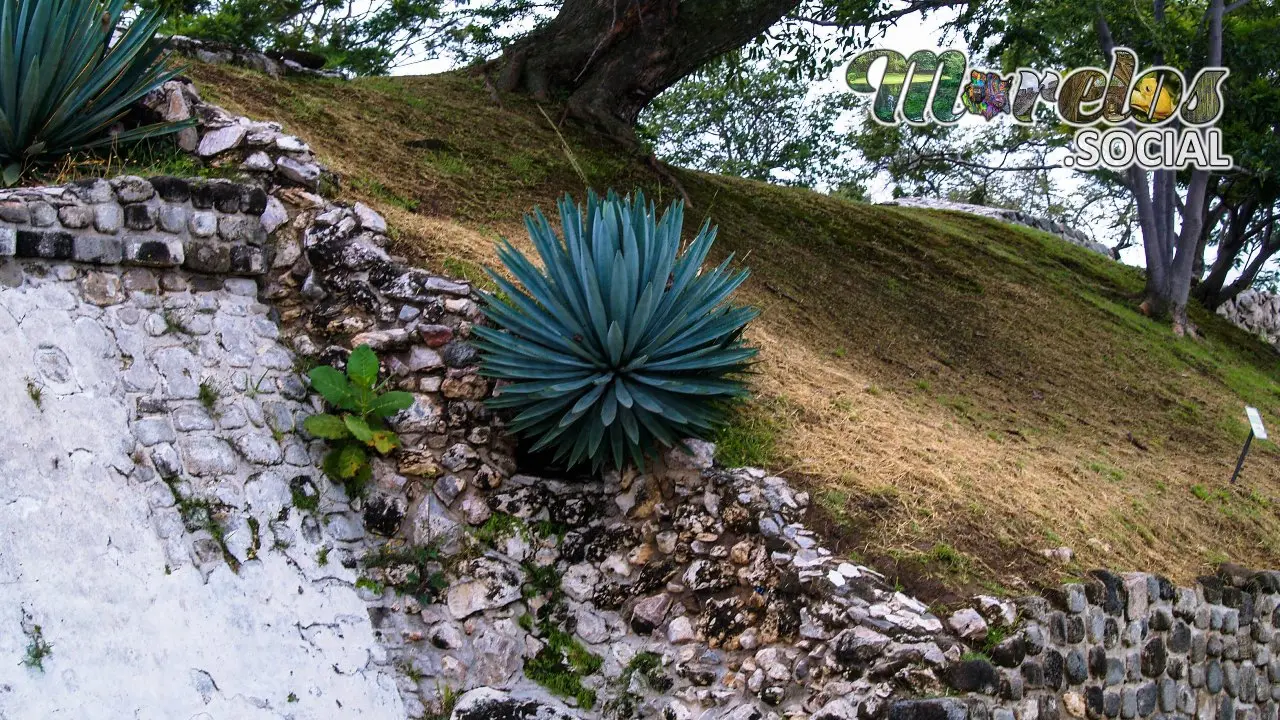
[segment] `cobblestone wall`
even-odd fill
[[[464,692],[456,718],[527,717],[517,712],[571,712],[570,717],[795,718],[821,711],[826,718],[879,717],[896,694],[943,691],[936,671],[963,651],[922,603],[886,587],[875,571],[834,557],[802,523],[809,496],[761,470],[712,468],[713,447],[695,443],[693,458],[673,451],[663,469],[591,480],[518,466],[516,442],[482,402],[496,389],[477,373],[477,355],[468,342],[480,301],[469,285],[407,266],[386,254],[385,222],[368,208],[335,206],[303,190],[280,193],[291,218],[275,235],[279,247],[265,293],[280,307],[284,335],[298,352],[341,367],[351,349],[365,343],[379,351],[388,381],[415,394],[415,405],[391,421],[404,443],[396,458],[375,460],[371,494],[355,503],[378,547],[361,560],[362,588],[376,627],[400,675],[399,688],[409,714],[443,712],[448,697]],[[440,578],[435,592],[421,584],[429,574]],[[589,670],[564,659],[572,654]]]
[[[1274,345],[1280,343],[1280,295],[1266,290],[1247,289],[1232,299],[1224,303],[1217,309],[1217,313],[1239,327]]]
[[[265,191],[226,181],[189,180],[169,177],[145,178],[127,176],[106,180],[86,180],[59,187],[0,191],[0,258],[7,256],[110,265],[121,264],[157,268],[181,268],[197,272],[245,275],[263,275],[268,265],[265,228],[261,219],[269,204]]]
[[[950,665],[945,677],[954,690],[969,693],[969,699],[903,705],[898,711],[901,717],[935,717],[942,707],[948,714],[995,720],[1077,717],[1100,718],[1197,718],[1201,720],[1276,720],[1280,706],[1280,573],[1250,571],[1225,565],[1217,575],[1202,577],[1194,588],[1176,587],[1164,578],[1140,573],[1117,574],[1094,570],[1086,582],[1068,584],[1044,598],[1029,598],[1019,603],[1023,622],[999,643],[986,643],[988,628],[968,614],[959,614],[951,623],[987,656]]]

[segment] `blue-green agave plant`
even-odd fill
[[[531,450],[554,449],[555,458],[572,467],[589,461],[594,470],[609,462],[620,469],[628,460],[641,467],[660,445],[675,446],[685,437],[705,437],[725,420],[727,401],[747,393],[740,376],[757,353],[741,340],[746,325],[758,311],[725,302],[748,275],[747,270],[730,271],[731,256],[714,269],[701,269],[717,233],[707,222],[682,252],[683,203],[674,203],[660,218],[641,193],[623,200],[611,191],[605,200],[591,192],[584,214],[568,195],[559,202],[563,238],[559,238],[543,214],[536,210],[524,219],[543,266],[541,270],[505,240],[498,249],[499,257],[521,288],[491,270],[487,272],[505,296],[486,296],[485,314],[496,328],[475,327],[484,375],[508,381],[489,405],[516,411],[509,427],[535,440]]]
[[[127,3],[123,0],[0,0],[0,165],[6,185],[17,181],[25,163],[39,156],[61,154],[114,142],[135,140],[177,130],[182,124],[151,125],[104,138],[105,131],[122,117],[142,97],[174,76],[179,70],[167,67],[164,44],[154,37],[162,18],[155,11],[141,13],[112,41]]]

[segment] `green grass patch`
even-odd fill
[[[713,440],[716,444],[716,460],[722,465],[729,467],[747,466],[764,467],[774,464],[777,458],[777,445],[778,435],[785,426],[786,408],[787,403],[781,399],[760,398],[738,403],[733,406],[729,422],[717,432]]]
[[[418,209],[420,204],[417,200],[398,194],[379,181],[365,176],[360,176],[351,179],[350,183],[351,187],[409,212],[414,212]]]
[[[585,686],[582,682],[583,678],[598,673],[604,659],[587,650],[569,634],[545,622],[542,628],[544,645],[534,657],[525,663],[524,671],[526,676],[555,695],[576,700],[578,707],[589,710],[595,707],[597,695],[595,690]]]

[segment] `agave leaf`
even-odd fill
[[[631,443],[638,443],[640,439],[640,432],[636,417],[629,407],[624,406],[619,408],[619,412],[620,426],[622,427],[626,437]]]
[[[667,339],[660,347],[646,348],[656,361],[689,352],[700,346],[717,343],[722,339],[742,329],[748,322],[756,317],[758,313],[752,309],[741,308],[722,314],[705,314],[698,320],[687,325],[677,336]]]
[[[574,357],[551,349],[509,332],[501,332],[485,327],[473,327],[473,334],[482,340],[475,345],[496,354],[511,353],[524,356],[532,360],[554,363],[566,367],[592,369],[600,366],[597,357],[589,354],[586,358]],[[491,318],[498,322],[497,318]]]
[[[600,407],[599,420],[605,426],[612,424],[617,415],[618,405],[616,392],[610,392],[606,391],[603,395],[599,407]]]
[[[614,380],[614,393],[618,403],[624,408],[630,408],[635,403],[631,393],[627,388],[626,382],[620,377]]]
[[[162,124],[105,138],[105,132],[143,96],[171,78],[180,70],[168,66],[166,48],[154,37],[161,21],[158,11],[141,11],[115,38],[124,10],[124,0],[5,0],[0,8],[0,162],[11,166],[21,154],[51,155],[114,142],[123,142],[180,129],[180,125]]]
[[[669,359],[649,362],[645,366],[646,371],[676,371],[689,370],[730,369],[743,366],[747,361],[756,356],[757,352],[756,348],[725,348],[717,346],[710,346],[682,354],[677,354]]]
[[[506,242],[498,250],[511,278],[493,272],[495,284],[509,299],[509,305],[485,296],[484,313],[494,327],[474,327],[475,345],[482,354],[481,373],[509,382],[488,404],[513,413],[507,427],[534,440],[534,450],[550,449],[554,458],[598,468],[607,463],[641,465],[657,446],[674,446],[683,437],[702,437],[725,419],[721,400],[746,393],[737,373],[747,369],[756,352],[742,343],[742,332],[757,311],[726,304],[747,274],[731,271],[732,257],[703,273],[701,269],[716,235],[708,222],[682,251],[683,205],[674,203],[660,216],[642,194],[622,199],[612,190],[603,198],[590,191],[585,206],[575,206],[567,195],[559,201],[561,237],[538,209],[524,219],[541,264],[540,268]]]
[[[622,323],[624,327],[629,319],[630,311],[634,306],[635,302],[634,296],[630,291],[627,275],[626,263],[620,251],[615,251],[611,265],[611,277],[607,286],[609,290],[609,315],[613,323]]]
[[[587,349],[573,340],[557,333],[543,314],[523,315],[504,306],[487,306],[486,316],[505,327],[513,333],[552,350],[571,354],[590,361],[593,357]]]
[[[576,419],[576,417],[586,412],[604,393],[607,386],[601,384],[582,395],[569,411],[560,424],[563,425]]]
[[[620,365],[623,356],[624,340],[622,330],[617,321],[615,321],[610,325],[607,337],[607,346],[611,366],[616,367]]]

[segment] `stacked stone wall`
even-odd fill
[[[1161,577],[1140,573],[1092,572],[1085,582],[1068,584],[1044,597],[1027,598],[1019,603],[1023,621],[1001,642],[983,645],[989,629],[955,619],[953,629],[968,633],[973,645],[985,648],[983,657],[954,662],[945,673],[954,690],[969,693],[969,699],[906,703],[898,710],[900,717],[930,716],[944,705],[948,713],[993,720],[1036,718],[1197,718],[1201,720],[1275,720],[1280,706],[1280,573],[1250,571],[1226,565],[1217,575],[1202,577],[1194,587],[1178,587]]]

